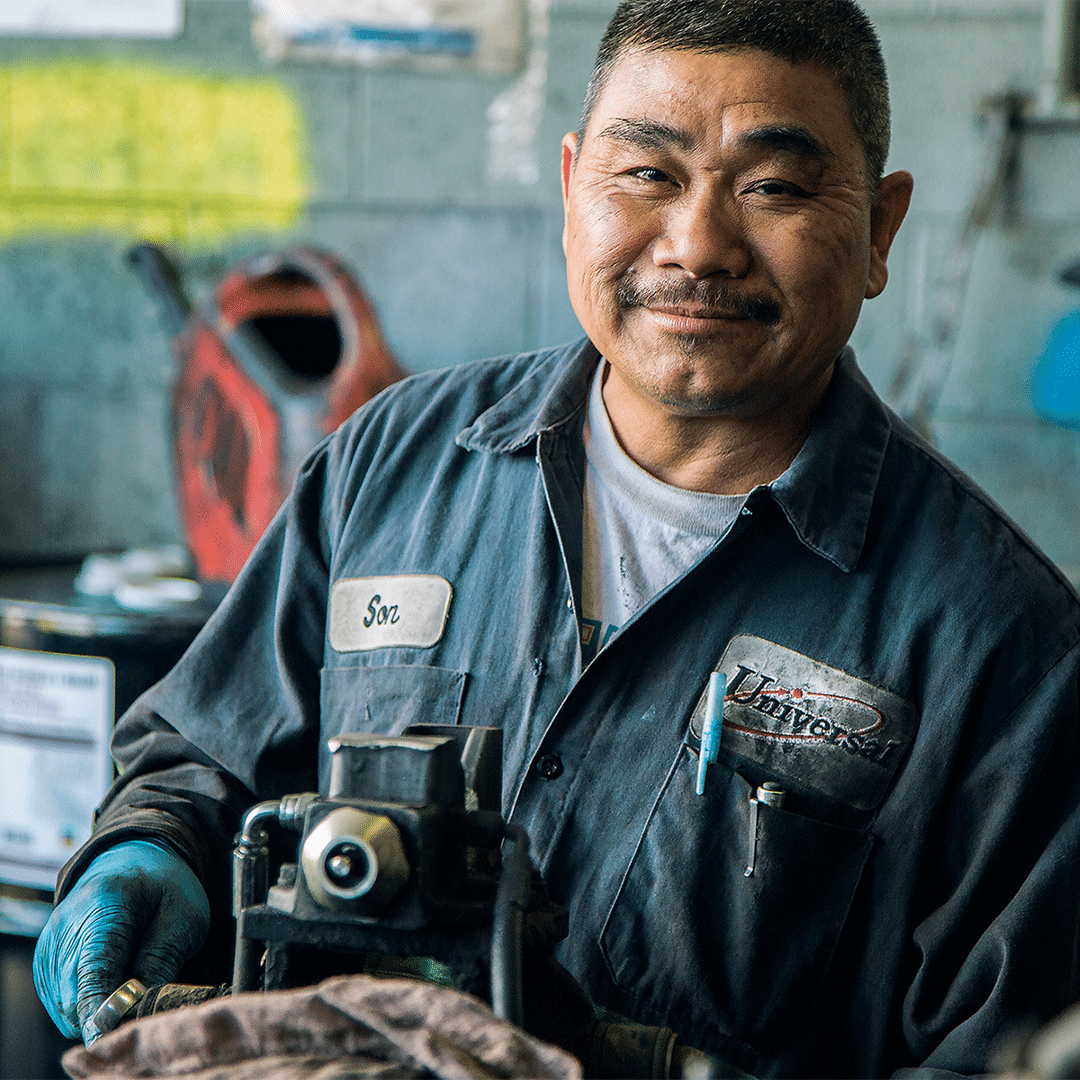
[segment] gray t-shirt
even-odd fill
[[[607,362],[601,362],[593,379],[584,434],[586,461],[582,603],[582,642],[584,663],[592,659],[614,632],[655,595],[682,574],[712,547],[738,514],[748,496],[705,493],[667,485],[636,464],[623,450],[612,428],[601,394]]]

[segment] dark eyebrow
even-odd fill
[[[741,144],[775,152],[790,154],[817,163],[823,163],[833,156],[833,152],[811,132],[807,129],[799,126],[767,126],[742,133],[737,140]]]
[[[821,164],[834,156],[831,150],[807,128],[796,125],[770,125],[740,133],[738,140],[739,144],[760,150],[783,153]],[[667,146],[674,146],[685,151],[693,150],[696,141],[686,130],[648,118],[618,118],[599,133],[599,137],[625,142],[642,148],[657,149]]]
[[[622,141],[644,148],[658,149],[664,146],[673,145],[687,151],[693,148],[695,142],[687,131],[663,123],[645,118],[620,118],[611,123],[599,133],[599,137]]]

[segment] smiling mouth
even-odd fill
[[[648,305],[642,305],[654,315],[668,318],[674,320],[682,320],[706,323],[711,322],[750,321],[753,317],[745,311],[719,310],[704,308],[662,305]]]
[[[630,277],[620,282],[617,291],[617,301],[623,312],[637,308],[645,309],[655,319],[675,332],[695,333],[719,329],[728,323],[754,321],[769,326],[780,320],[782,312],[776,300],[767,294],[736,292],[724,283],[707,281],[670,285],[640,285]]]
[[[645,307],[640,309],[649,315],[652,323],[663,332],[679,337],[705,339],[730,334],[747,327],[760,327],[760,323],[743,314],[736,314],[665,308]]]

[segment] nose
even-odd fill
[[[662,235],[653,246],[653,260],[656,267],[683,270],[693,278],[706,278],[714,275],[735,279],[746,277],[751,267],[750,251],[735,209],[728,204],[722,193],[703,188],[695,192],[688,192],[668,205]]]

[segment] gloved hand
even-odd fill
[[[188,863],[171,849],[150,839],[123,842],[94,858],[71,891],[53,911],[37,943],[32,969],[38,994],[58,1028],[70,1038],[82,1036],[88,1045],[97,1033],[85,1026],[104,999],[128,978],[138,978],[148,986],[174,981],[182,965],[201,946],[209,927],[210,911],[205,891]]]

